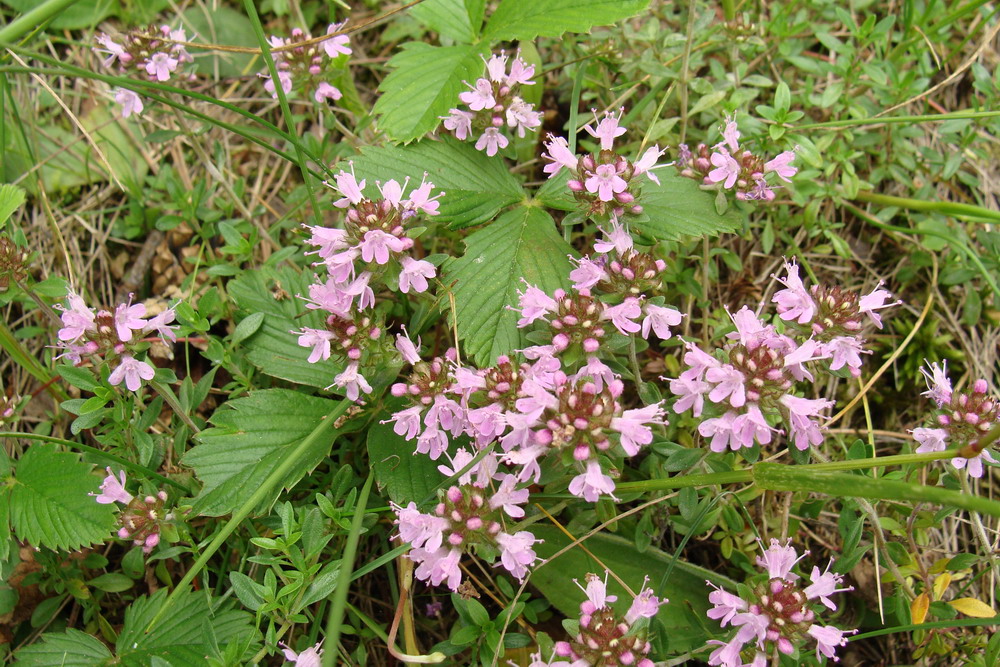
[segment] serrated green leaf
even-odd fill
[[[11,184],[5,183],[0,186],[0,229],[2,229],[7,220],[25,201],[25,193],[23,189]]]
[[[734,591],[736,583],[712,571],[678,560],[675,564],[664,590],[653,590],[658,595],[667,597],[671,602],[661,607],[657,618],[669,631],[669,652],[679,653],[703,646],[711,636],[705,634],[705,613],[711,606],[708,601],[709,588],[705,583],[706,579]],[[530,582],[558,609],[570,618],[577,617],[584,594],[573,582],[573,577],[581,581],[587,572],[603,577],[603,569],[583,549],[574,548],[534,569]],[[604,533],[599,533],[586,540],[584,546],[627,583],[636,593],[640,590],[644,577],[650,576],[650,585],[658,587],[660,577],[673,559],[667,554],[651,546],[640,554],[628,540]],[[555,527],[535,524],[530,531],[545,542],[533,546],[539,557],[547,559],[570,543],[569,538]],[[618,596],[617,608],[624,614],[631,602],[631,597],[610,577],[607,591]]]
[[[426,0],[410,10],[411,15],[441,35],[457,42],[470,43],[477,37],[482,18],[480,13],[479,19],[480,24],[473,26],[473,21],[467,10],[465,0]]]
[[[376,181],[385,182],[391,178],[401,182],[407,177],[418,185],[425,173],[435,187],[434,192],[443,191],[438,215],[433,218],[457,228],[477,224],[490,219],[504,207],[524,198],[524,191],[507,169],[502,160],[489,158],[469,143],[461,142],[451,137],[444,137],[441,141],[424,140],[408,146],[362,149],[362,154],[352,161],[357,178],[366,180],[366,193],[377,194]]]
[[[488,22],[483,32],[483,41],[530,40],[538,36],[558,37],[565,32],[586,32],[595,26],[611,24],[638,13],[646,8],[649,0],[503,0]]]
[[[522,332],[516,325],[519,315],[507,307],[518,304],[517,289],[524,289],[523,279],[549,293],[560,287],[568,287],[571,265],[567,256],[575,253],[558,233],[551,216],[539,207],[520,207],[504,214],[489,226],[469,236],[466,240],[467,249],[463,257],[448,264],[444,280],[447,285],[455,282],[454,292],[458,333],[464,344],[466,353],[480,366],[490,365],[500,354],[508,354],[525,343]]]
[[[115,524],[115,506],[98,504],[89,493],[98,491],[99,479],[91,473],[92,466],[81,462],[76,454],[57,451],[55,445],[39,444],[29,448],[18,462],[10,497],[10,516],[16,537],[35,546],[44,546],[56,549],[72,550],[110,538]]]
[[[661,240],[674,240],[684,237],[696,237],[734,231],[742,226],[742,214],[733,206],[721,215],[716,212],[713,194],[700,189],[695,181],[664,169],[657,172],[660,186],[648,180],[642,184],[640,202],[644,210],[641,216],[629,219],[634,228],[649,236]]]
[[[394,140],[407,142],[420,137],[437,126],[442,116],[459,103],[458,94],[467,88],[463,81],[472,81],[485,71],[481,57],[482,47],[469,45],[438,47],[416,42],[410,42],[402,46],[400,51],[386,63],[394,70],[383,81],[379,88],[380,95],[373,109],[374,113],[381,116],[380,127]]]
[[[229,401],[216,410],[209,420],[214,426],[195,436],[199,443],[185,454],[182,463],[193,468],[204,487],[193,503],[199,515],[218,516],[230,513],[245,502],[249,489],[256,489],[301,440],[305,438],[334,407],[336,402],[282,389],[272,389],[252,393],[246,397]],[[333,440],[323,439],[306,452],[284,482],[284,488],[291,488],[328,455]],[[265,511],[276,499],[281,489],[277,489],[256,508],[257,513]]]
[[[317,310],[306,309],[301,299],[294,298],[296,294],[308,295],[308,286],[313,277],[310,273],[299,273],[288,267],[282,268],[265,267],[255,270],[249,270],[228,283],[227,290],[245,318],[264,316],[258,328],[240,345],[248,350],[247,359],[267,375],[299,384],[320,388],[329,386],[343,369],[343,365],[332,359],[310,364],[308,360],[310,350],[297,344],[295,335],[289,332],[305,327],[325,328],[323,317]]]
[[[113,655],[102,642],[89,634],[73,629],[69,629],[64,632],[43,634],[39,641],[23,648],[17,652],[15,665],[26,667],[92,667],[112,664]]]
[[[407,407],[407,403],[400,398],[387,401],[387,408],[369,428],[367,442],[369,457],[379,489],[385,491],[391,500],[403,506],[411,501],[419,502],[432,493],[436,486],[446,478],[437,469],[437,465],[446,461],[434,462],[425,455],[415,453],[416,442],[406,440],[394,432],[392,423],[380,423],[389,419],[392,413]]]
[[[204,665],[206,656],[217,654],[217,648],[235,640],[246,643],[251,652],[259,634],[251,623],[252,617],[246,612],[230,609],[212,611],[209,596],[204,592],[183,591],[175,598],[169,613],[160,618],[147,634],[146,629],[164,603],[168,593],[167,589],[161,589],[149,597],[143,596],[134,601],[126,610],[124,624],[116,645],[119,660],[126,666],[147,666],[155,656],[165,660],[177,667],[192,665]]]

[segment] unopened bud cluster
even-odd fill
[[[102,483],[100,494],[91,494],[99,504],[121,503],[125,506],[119,516],[121,527],[117,534],[122,539],[131,539],[136,546],[140,546],[145,553],[150,553],[160,541],[160,535],[163,522],[173,520],[173,515],[164,512],[164,505],[168,497],[165,492],[161,491],[156,494],[143,497],[134,497],[125,490],[126,477],[124,471],[120,471],[117,478],[109,466],[106,470],[108,474]]]
[[[27,250],[18,247],[7,236],[0,236],[0,293],[7,290],[12,279],[16,283],[23,281],[27,274],[26,262],[28,255]]]

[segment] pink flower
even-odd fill
[[[837,661],[836,648],[846,645],[847,641],[844,637],[844,632],[833,626],[825,626],[811,625],[806,632],[817,641],[817,650],[826,657]]]
[[[508,57],[502,52],[498,55],[493,53],[489,60],[483,59],[486,65],[488,75],[491,81],[499,83],[506,79],[506,64]]]
[[[509,144],[509,140],[495,127],[487,127],[477,141],[474,147],[478,150],[485,150],[486,154],[491,157],[495,155],[499,149],[505,148]]]
[[[741,135],[738,129],[738,124],[733,120],[727,117],[727,121],[723,131],[723,141],[728,147],[729,152],[734,153],[739,150],[739,146],[738,141]]]
[[[799,266],[793,261],[783,264],[787,274],[785,278],[777,278],[786,288],[775,293],[771,300],[778,305],[777,310],[781,319],[788,321],[795,320],[800,324],[808,324],[816,314],[816,304],[803,284],[799,276]]]
[[[401,260],[402,269],[399,275],[398,283],[401,292],[408,293],[412,286],[414,293],[420,293],[425,292],[428,288],[428,279],[433,278],[436,274],[436,266],[425,260],[415,260],[408,256],[404,256]]]
[[[941,365],[934,363],[928,363],[930,371],[921,367],[920,371],[924,376],[929,390],[920,394],[929,397],[940,407],[946,403],[950,403],[952,396],[952,385],[947,375],[947,361],[942,361]],[[65,312],[63,316],[65,324]]]
[[[99,504],[110,504],[117,502],[127,505],[133,500],[133,496],[126,491],[124,487],[126,482],[126,478],[124,470],[119,471],[119,477],[116,478],[110,467],[106,467],[107,474],[100,487],[102,493],[98,494],[91,494]]]
[[[646,304],[644,308],[646,316],[643,320],[641,334],[643,338],[648,338],[651,330],[661,339],[665,340],[670,338],[672,334],[670,327],[679,325],[681,323],[683,316],[680,312],[672,308]]]
[[[587,463],[586,472],[575,477],[571,481],[568,489],[574,496],[582,497],[589,502],[596,502],[601,495],[607,495],[616,500],[613,494],[615,486],[614,482],[610,476],[604,474],[600,464],[595,460],[591,460]]]
[[[512,60],[510,73],[507,77],[506,82],[507,86],[522,85],[535,85],[531,79],[534,75],[535,71],[535,67],[525,62],[520,57],[516,57]]]
[[[594,246],[594,250],[599,253],[604,254],[610,253],[614,249],[621,258],[634,248],[634,240],[630,234],[619,222],[617,218],[613,218],[610,232],[598,227],[604,235],[600,241],[595,241]]]
[[[403,329],[403,334],[397,334],[395,346],[405,361],[411,365],[419,362],[420,358],[417,347],[419,343],[415,345],[409,337],[404,326]]]
[[[885,302],[892,297],[892,293],[886,290],[880,289],[883,283],[882,282],[869,294],[861,297],[859,301],[859,311],[862,313],[867,313],[878,328],[882,329],[882,323],[880,315],[874,312],[876,310],[897,305],[903,302],[898,300],[890,303]]]
[[[791,428],[796,448],[800,450],[806,450],[811,445],[815,446],[822,443],[823,437],[820,427],[812,418],[817,417],[823,411],[833,406],[833,401],[822,399],[806,399],[787,394],[780,397],[779,402],[789,410]]]
[[[128,60],[129,56],[121,45],[115,42],[106,34],[101,33],[94,39],[98,44],[105,48],[101,49],[95,48],[96,52],[109,54],[108,56],[102,63],[103,67],[110,68],[116,59]]]
[[[977,456],[972,458],[958,457],[951,459],[951,464],[957,469],[961,469],[967,467],[968,473],[972,478],[981,478],[985,472],[984,460],[988,461],[992,463],[996,463],[996,459],[992,456],[988,450],[984,450]]]
[[[512,466],[519,467],[520,469],[517,475],[519,481],[524,482],[531,480],[538,484],[541,474],[540,467],[538,463],[538,459],[544,457],[548,450],[547,447],[540,445],[533,445],[529,446],[522,446],[518,448],[507,452],[503,457],[504,462]]]
[[[710,171],[707,176],[707,180],[711,183],[724,182],[723,187],[727,189],[732,188],[735,184],[739,175],[740,167],[736,160],[730,155],[725,152],[720,153],[716,152],[711,155],[711,162],[716,168]]]
[[[474,483],[481,488],[485,488],[489,485],[495,474],[499,465],[499,460],[495,454],[487,454],[478,462],[457,478],[457,483],[462,485]],[[451,477],[464,470],[475,460],[475,455],[460,447],[453,458],[445,451],[445,455],[451,463],[450,467],[442,464],[436,468],[443,474]]]
[[[115,100],[122,108],[122,117],[127,118],[133,114],[141,114],[144,108],[141,97],[133,91],[123,88],[118,88],[115,93]]]
[[[429,196],[434,186],[432,182],[426,180],[427,173],[425,172],[420,186],[411,192],[409,199],[401,201],[408,210],[420,211],[428,215],[438,215],[439,202],[437,200],[444,195],[444,192],[440,192],[433,197]]]
[[[471,125],[472,121],[475,117],[474,113],[458,109],[450,109],[450,116],[441,117],[444,121],[443,125],[447,130],[452,131],[457,139],[464,140],[471,134]]]
[[[706,381],[716,384],[709,395],[711,402],[721,403],[728,397],[729,404],[735,408],[739,408],[746,404],[746,397],[745,376],[738,370],[729,364],[725,364],[718,367],[708,369],[705,375]]]
[[[436,586],[446,581],[447,585],[451,590],[456,591],[461,583],[461,571],[459,567],[461,552],[454,548],[441,547],[432,551],[420,548],[412,549],[408,557],[419,564],[414,573],[419,580],[427,581]]]
[[[709,595],[709,602],[715,606],[706,613],[708,617],[714,619],[719,620],[721,627],[725,627],[734,618],[737,613],[745,611],[748,605],[743,599],[726,591],[707,580],[706,584],[715,589]]]
[[[752,447],[755,439],[761,444],[767,444],[771,442],[771,433],[780,432],[769,425],[757,404],[749,404],[746,409],[746,413],[737,415],[732,424],[733,432],[730,444],[735,450],[741,447]]]
[[[164,82],[170,79],[170,73],[176,69],[179,61],[168,54],[163,52],[154,54],[146,63],[145,69],[148,74],[160,82]]]
[[[711,386],[702,380],[683,376],[670,380],[669,388],[673,394],[680,397],[673,405],[673,410],[679,414],[691,408],[693,416],[697,417],[701,415],[704,404],[704,394],[710,390]]]
[[[621,445],[628,456],[635,456],[639,451],[640,445],[649,445],[652,441],[652,430],[645,424],[652,424],[665,425],[664,412],[659,402],[639,409],[632,409],[624,411],[621,417],[613,417],[610,424],[611,428],[619,432]]]
[[[472,111],[480,111],[486,109],[492,109],[496,103],[493,93],[493,87],[488,79],[481,78],[476,81],[475,87],[470,86],[471,90],[459,94],[459,98],[463,103],[467,104]]]
[[[287,647],[282,650],[285,659],[293,663],[297,667],[321,667],[323,649],[320,648],[321,642],[298,653]]]
[[[346,396],[349,400],[354,401],[358,399],[361,391],[365,393],[371,393],[372,388],[365,378],[358,372],[359,368],[359,364],[355,361],[348,364],[344,371],[336,376],[332,385],[345,389]]]
[[[518,482],[517,478],[513,475],[508,474],[504,476],[500,486],[489,501],[489,506],[493,509],[503,508],[504,512],[513,518],[520,518],[526,515],[523,508],[519,506],[527,502],[529,495],[529,490],[526,488],[519,490],[515,488]]]
[[[579,259],[574,258],[571,256],[569,260],[577,265],[570,273],[569,276],[573,283],[574,288],[578,290],[592,287],[603,280],[607,279],[608,275],[601,264],[593,261],[586,257]]]
[[[60,328],[57,335],[60,341],[68,342],[77,340],[87,331],[92,331],[96,330],[94,311],[86,306],[82,298],[71,290],[67,295],[69,309],[57,305],[56,309],[62,309],[61,320],[64,326]]]
[[[614,200],[614,195],[622,192],[626,190],[628,186],[625,180],[619,176],[614,164],[601,164],[596,167],[595,175],[588,177],[585,181],[585,186],[588,192],[598,194],[598,198],[602,201],[608,202]]]
[[[520,581],[524,579],[528,566],[532,565],[537,559],[537,555],[531,547],[534,543],[542,541],[535,538],[533,534],[527,531],[520,531],[512,535],[501,532],[496,537],[497,543],[501,550],[500,561],[504,568]]]
[[[635,176],[645,173],[649,179],[660,186],[660,182],[653,172],[657,168],[656,162],[666,151],[666,149],[659,149],[657,144],[645,151],[638,161],[633,163],[634,173]],[[665,164],[659,166],[669,166]]]
[[[769,547],[762,554],[756,558],[756,563],[767,570],[770,579],[783,579],[794,582],[799,576],[791,572],[791,568],[808,553],[798,556],[796,550],[791,544],[791,539],[786,540],[783,545],[778,539],[772,538]]]
[[[518,290],[520,310],[522,317],[517,323],[517,327],[524,327],[549,313],[556,311],[558,306],[555,300],[540,289],[525,282],[527,288],[522,292]]]
[[[743,667],[742,663],[741,654],[743,647],[746,642],[737,635],[726,644],[717,640],[709,640],[709,644],[720,646],[710,654],[707,664],[711,666],[734,667]]]
[[[376,184],[383,198],[387,201],[395,208],[399,208],[402,201],[403,190],[408,180],[402,186],[395,179],[391,179],[384,184],[376,180]]]
[[[424,548],[430,551],[436,551],[443,543],[443,532],[449,528],[449,522],[446,518],[420,512],[415,503],[411,501],[406,507],[401,507],[392,503],[392,509],[398,514],[394,523],[398,526],[400,539],[404,542],[410,543],[414,548]]]
[[[569,149],[568,144],[565,138],[549,134],[548,141],[544,143],[546,152],[541,156],[550,162],[543,167],[543,171],[548,174],[550,178],[556,174],[563,167],[572,170],[576,169],[578,165],[578,159]]]
[[[394,432],[398,435],[408,440],[415,438],[421,430],[422,406],[413,406],[398,412],[394,413],[388,421],[395,422],[393,428]]]
[[[399,253],[406,249],[406,244],[400,239],[379,229],[371,229],[365,233],[364,237],[359,246],[361,250],[362,261],[369,262],[375,261],[378,265],[389,263],[390,252]]]
[[[699,424],[698,431],[704,437],[711,437],[710,448],[712,452],[723,452],[731,443],[734,451],[739,449],[742,443],[735,440],[734,431],[734,422],[737,417],[736,413],[730,410],[719,417],[707,419]],[[744,446],[752,446],[752,442]]]
[[[117,335],[122,342],[127,342],[131,340],[133,330],[141,331],[147,326],[147,321],[142,319],[145,314],[145,307],[142,303],[133,305],[131,302],[132,295],[130,293],[130,299],[128,303],[117,305],[114,315],[114,323]]]
[[[871,352],[863,349],[862,340],[855,336],[839,336],[822,345],[822,354],[831,358],[830,369],[835,371],[847,366],[854,377],[859,377],[862,363],[861,353],[870,354]]]
[[[352,171],[350,173],[342,171],[335,175],[336,185],[336,189],[345,197],[334,202],[334,206],[341,208],[345,208],[353,204],[357,204],[364,200],[362,192],[365,186],[365,179],[358,183],[353,172],[353,163],[349,163]]]
[[[606,607],[617,600],[617,596],[607,594],[607,578],[609,573],[606,570],[603,582],[597,575],[590,573],[586,576],[587,585],[584,589],[575,578],[573,581],[586,595],[588,600],[581,604],[581,612],[591,615],[595,612]]]
[[[810,575],[811,585],[807,587],[803,591],[808,599],[819,599],[819,601],[832,611],[836,611],[837,605],[829,599],[829,596],[840,592],[848,592],[855,589],[851,586],[844,588],[837,588],[843,581],[843,577],[835,573],[829,572],[829,565],[826,571],[821,572],[818,567],[814,566]]]
[[[164,341],[168,340],[175,341],[176,337],[174,331],[177,327],[168,325],[175,320],[175,312],[174,307],[164,310],[151,319],[147,320],[142,332],[149,333],[155,330]]]
[[[651,618],[657,615],[660,606],[669,602],[666,599],[660,600],[653,594],[653,590],[645,586],[646,581],[644,581],[644,585],[637,596],[633,600],[632,604],[625,616],[625,622],[631,625],[640,618]]]
[[[323,41],[322,45],[329,58],[335,58],[339,55],[351,55],[352,49],[348,46],[349,42],[349,37],[345,34],[335,35]],[[326,35],[332,35],[341,30],[346,22],[335,24],[329,24]]]
[[[282,90],[286,95],[291,92],[293,85],[292,76],[290,72],[286,70],[280,70],[278,73],[278,79]],[[272,98],[277,99],[277,91],[273,79],[266,75],[259,75],[265,79],[264,86],[265,91],[271,94]]]
[[[334,337],[333,333],[327,330],[323,330],[310,328],[304,328],[300,331],[290,331],[290,333],[299,335],[298,341],[298,345],[302,347],[311,347],[313,348],[307,360],[310,363],[315,363],[321,360],[329,359],[331,352],[331,342]]]
[[[937,428],[927,428],[921,427],[913,430],[912,435],[919,445],[916,449],[916,453],[921,453],[943,451],[947,449],[947,441],[948,433],[945,429]]]
[[[598,119],[597,113],[596,109],[592,110],[597,124],[596,130],[588,124],[583,128],[593,137],[600,140],[601,150],[609,150],[613,148],[614,143],[614,139],[622,135],[626,132],[626,128],[620,126],[619,122],[624,110],[622,107],[616,117],[610,112],[606,112],[604,119]]]
[[[786,182],[791,182],[791,177],[797,173],[798,169],[789,165],[795,158],[795,151],[786,151],[781,153],[773,159],[764,164],[765,173],[770,172],[776,173],[780,179]]]
[[[642,314],[638,299],[634,297],[628,297],[619,305],[610,307],[606,307],[601,316],[601,319],[610,320],[619,331],[624,335],[630,335],[640,331],[642,326],[633,320]]]
[[[155,369],[144,361],[139,361],[128,355],[121,355],[119,364],[109,376],[108,381],[112,386],[116,386],[124,380],[127,388],[131,391],[137,391],[141,385],[141,380],[152,380],[155,375]]]
[[[505,113],[508,127],[516,128],[519,137],[525,137],[525,129],[535,129],[541,125],[541,114],[533,109],[533,105],[525,102],[519,97],[514,97],[509,103]]]
[[[335,101],[341,99],[342,95],[341,91],[334,86],[326,82],[320,82],[314,92],[314,100],[319,103],[323,102],[325,100],[333,100]]]

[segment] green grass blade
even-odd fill
[[[32,31],[53,18],[64,9],[75,3],[78,0],[49,0],[22,15],[0,30],[0,43],[16,41],[26,34]]]

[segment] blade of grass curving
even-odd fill
[[[935,621],[918,624],[910,624],[880,629],[852,636],[846,637],[848,641],[852,642],[891,634],[933,629],[982,626],[995,625],[1000,624],[1000,618],[988,618],[984,619],[962,619]]]
[[[302,455],[312,447],[315,442],[334,428],[338,419],[354,402],[345,399],[340,402],[296,447],[274,470],[233,515],[202,553],[167,598],[162,606],[147,626],[146,633],[160,620],[181,592],[187,589],[193,580],[238,526],[250,513],[281,481],[298,462]]]
[[[973,205],[947,201],[930,201],[880,194],[868,191],[859,191],[855,197],[856,200],[888,206],[894,206],[910,210],[941,213],[947,215],[976,218],[1000,222],[1000,212]]]
[[[367,478],[360,492],[342,557],[337,585],[331,596],[332,603],[327,622],[325,638],[326,648],[322,661],[323,667],[332,667],[334,663],[334,657],[337,653],[342,624],[347,602],[347,596],[349,591],[354,561],[360,536],[365,509],[374,477],[374,472],[370,470]]]
[[[0,438],[15,438],[60,444],[69,448],[98,455],[112,460],[130,471],[139,473],[163,483],[170,485],[192,496],[192,491],[185,486],[148,468],[132,462],[122,457],[88,445],[56,437],[36,434],[7,431],[0,431]]]
[[[816,129],[840,128],[854,126],[876,126],[880,125],[904,123],[941,122],[956,119],[969,119],[990,118],[1000,116],[1000,111],[983,111],[962,110],[958,111],[938,114],[917,115],[837,120],[815,123],[811,123],[787,127],[787,131],[792,132]]]
[[[270,45],[264,33],[262,24],[253,0],[244,0],[244,6],[253,28],[273,83],[275,92],[286,123],[289,138],[295,149],[298,165],[309,196],[316,225],[322,227],[323,222],[313,184],[310,178],[310,171],[306,163],[305,156],[301,142],[295,131],[295,123],[284,91],[279,78],[275,62],[270,50]]]
[[[49,21],[64,9],[75,3],[78,0],[48,0],[23,14],[7,25],[0,29],[0,42],[14,42],[24,35],[34,30],[39,26]]]

